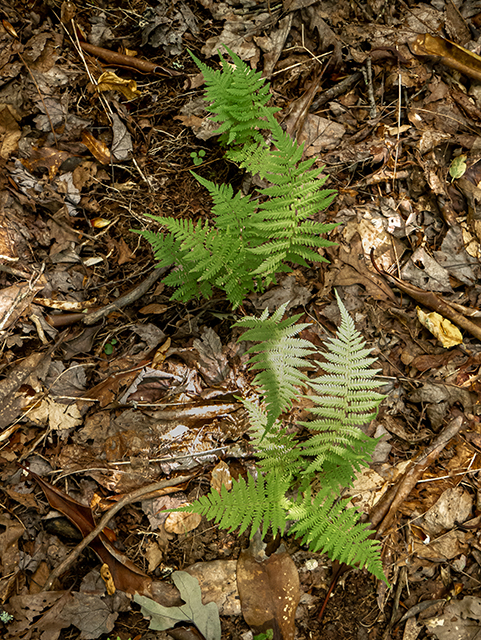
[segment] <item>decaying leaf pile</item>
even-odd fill
[[[280,639],[475,638],[481,631],[480,367],[481,363],[481,187],[481,6],[474,1],[452,0],[285,0],[276,4],[250,0],[136,0],[69,2],[0,2],[0,592],[0,635],[9,640],[123,638],[263,638],[269,628]],[[392,590],[362,572],[345,573],[324,608],[331,579],[344,571],[292,540],[248,539],[216,530],[195,514],[167,512],[255,470],[241,397],[253,397],[245,345],[232,327],[239,318],[284,305],[311,324],[301,336],[320,347],[340,323],[334,287],[380,362],[379,383],[387,397],[367,434],[380,438],[371,467],[359,476],[351,498],[377,530],[384,547],[384,569]],[[337,245],[321,250],[328,261],[282,275],[263,295],[252,294],[235,313],[222,294],[182,304],[171,301],[172,292],[160,282],[166,270],[154,269],[150,249],[130,228],[155,228],[145,213],[195,221],[209,219],[212,202],[190,171],[251,194],[253,185],[225,156],[203,105],[203,81],[187,51],[215,68],[219,46],[225,45],[268,78],[281,125],[330,176],[325,187],[336,189],[339,196],[317,221],[340,224],[328,237]],[[307,397],[282,419],[294,433],[306,415]]]

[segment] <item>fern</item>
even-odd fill
[[[244,318],[236,325],[249,328],[241,338],[259,343],[249,348],[251,369],[257,372],[254,383],[259,387],[265,408],[248,401],[243,401],[251,420],[251,433],[259,464],[259,470],[256,480],[249,474],[247,482],[241,478],[234,484],[230,493],[224,487],[219,495],[216,490],[180,510],[200,513],[223,527],[233,530],[239,527],[241,533],[251,526],[251,537],[259,527],[264,536],[270,525],[274,533],[285,531],[287,522],[291,523],[289,533],[298,537],[314,551],[326,553],[333,559],[361,568],[365,567],[378,578],[385,580],[380,555],[380,543],[372,539],[372,532],[366,524],[360,523],[360,513],[340,496],[343,488],[351,485],[355,472],[368,463],[377,441],[367,437],[359,428],[375,416],[383,396],[375,391],[377,370],[370,368],[374,361],[336,292],[342,320],[336,337],[326,342],[325,362],[320,366],[327,373],[311,380],[299,369],[311,366],[306,357],[314,352],[311,342],[295,337],[307,324],[295,324],[300,316],[282,320],[286,304],[270,316],[266,310],[260,318]],[[303,441],[283,429],[278,419],[307,384],[316,395],[309,397],[316,405],[310,410],[316,420],[300,424],[315,434]]]
[[[302,161],[303,148],[286,134],[274,118],[275,108],[266,106],[270,97],[268,84],[228,48],[234,67],[222,59],[222,69],[215,71],[192,56],[204,75],[207,87],[206,97],[213,120],[219,122],[220,142],[228,146],[227,157],[252,174],[258,173],[270,186],[259,189],[249,198],[234,192],[230,185],[217,185],[192,172],[194,176],[209,192],[213,200],[212,220],[203,222],[180,221],[165,217],[150,216],[163,228],[163,233],[156,234],[149,230],[135,230],[151,243],[158,266],[176,265],[177,269],[162,281],[176,290],[172,298],[186,302],[195,297],[211,297],[214,286],[224,291],[234,308],[238,307],[249,293],[262,290],[275,280],[276,274],[290,270],[289,262],[306,266],[307,261],[326,261],[317,250],[336,244],[321,237],[337,225],[313,221],[312,217],[327,207],[334,197],[334,192],[322,188],[326,180],[320,169],[313,169],[314,160]],[[267,143],[264,136],[271,138]]]
[[[261,74],[251,69],[234,53],[226,47],[235,65],[230,65],[221,57],[222,70],[215,71],[199,60],[191,52],[191,56],[202,73],[206,83],[206,100],[210,102],[209,111],[214,114],[213,121],[222,123],[218,130],[221,135],[220,142],[227,145],[235,144],[240,145],[250,144],[263,140],[260,130],[269,128],[267,118],[275,113],[278,109],[266,106],[270,98],[269,85],[262,78]]]
[[[302,470],[301,464],[302,462],[299,457],[298,444],[292,434],[288,434],[285,429],[279,429],[272,433],[267,432],[268,415],[265,410],[252,402],[247,400],[243,400],[243,404],[249,415],[251,424],[250,433],[251,439],[256,451],[256,455],[259,460],[259,466],[262,471],[279,473],[281,476],[290,475],[294,476]]]
[[[313,459],[305,470],[306,474],[317,472],[323,473],[322,482],[331,484],[337,482],[341,487],[351,486],[354,475],[366,462],[376,445],[376,441],[366,436],[358,427],[370,423],[375,416],[383,396],[373,390],[379,386],[374,377],[380,371],[369,367],[375,362],[375,358],[368,358],[369,350],[364,348],[364,341],[355,329],[354,323],[338,299],[341,312],[342,323],[337,337],[326,342],[328,350],[324,355],[327,361],[320,366],[327,373],[309,383],[316,393],[312,399],[317,406],[311,412],[317,416],[321,416],[318,420],[302,424],[310,430],[316,432],[303,446],[303,455]],[[348,459],[350,466],[345,463]]]
[[[233,485],[231,491],[227,491],[223,484],[220,494],[215,490],[200,498],[191,505],[178,509],[178,511],[185,511],[196,512],[216,522],[220,527],[232,531],[239,527],[239,536],[251,525],[253,533],[262,526],[262,535],[265,536],[270,527],[275,535],[278,532],[283,534],[286,524],[288,502],[284,495],[289,487],[289,478],[283,478],[272,472],[265,477],[258,476],[257,481],[249,474],[247,484],[241,476]]]
[[[306,219],[329,206],[334,197],[333,191],[320,189],[326,178],[320,178],[320,170],[310,170],[315,160],[301,161],[303,146],[298,146],[280,127],[275,120],[271,118],[271,124],[274,135],[273,141],[277,149],[266,158],[259,174],[273,185],[259,190],[264,199],[252,221],[254,226],[270,240],[250,249],[253,254],[263,256],[263,263],[252,273],[266,276],[283,270],[286,261],[306,266],[306,260],[328,262],[311,248],[327,247],[334,243],[318,236],[335,228],[337,224],[325,224]]]
[[[309,488],[299,504],[294,505],[288,514],[296,520],[289,533],[302,537],[302,544],[308,544],[312,551],[320,551],[328,554],[331,559],[350,565],[357,565],[361,568],[365,567],[379,579],[385,580],[380,557],[380,542],[370,539],[372,532],[367,526],[359,522],[360,515],[354,508],[345,506],[328,488],[323,488],[313,499]]]
[[[250,360],[251,370],[262,370],[254,377],[254,383],[263,390],[268,413],[264,431],[269,432],[272,426],[282,412],[290,408],[293,399],[297,394],[296,385],[301,386],[306,384],[308,380],[307,376],[298,369],[310,365],[303,359],[314,351],[310,342],[294,337],[309,324],[295,324],[301,315],[281,321],[288,303],[281,306],[269,319],[267,308],[259,319],[251,317],[244,318],[235,325],[250,328],[243,335],[242,340],[254,341],[260,343],[249,348],[248,353],[257,353]]]

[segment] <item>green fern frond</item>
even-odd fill
[[[221,57],[222,70],[213,70],[190,53],[194,61],[202,72],[206,83],[206,100],[211,103],[207,109],[214,114],[213,120],[222,123],[218,131],[223,134],[220,138],[221,143],[229,145],[233,144],[240,145],[251,144],[256,141],[263,141],[259,129],[268,128],[267,118],[279,110],[266,105],[270,98],[269,89],[269,84],[263,79],[261,74],[251,69],[235,54],[229,49],[225,47],[233,61],[234,66],[229,65],[227,61]]]
[[[283,478],[274,473],[268,475],[265,479],[260,474],[256,480],[249,474],[247,484],[242,477],[233,482],[231,492],[222,486],[220,494],[214,489],[208,494],[200,498],[193,503],[177,510],[205,515],[208,520],[214,520],[220,528],[228,529],[232,531],[239,528],[239,536],[252,524],[251,539],[260,526],[264,537],[271,526],[274,534],[284,532],[286,525],[286,514],[289,504],[285,497],[291,478]]]
[[[248,316],[236,324],[248,329],[241,338],[259,343],[249,349],[251,370],[260,370],[254,380],[264,397],[266,408],[247,400],[243,401],[251,422],[251,439],[261,472],[255,481],[250,475],[247,483],[241,479],[235,483],[230,493],[223,487],[220,496],[215,490],[181,510],[194,511],[218,522],[221,527],[234,529],[240,526],[240,533],[252,525],[251,536],[259,526],[264,536],[270,525],[274,532],[284,531],[287,521],[294,521],[289,533],[298,536],[314,551],[320,551],[343,563],[366,568],[378,578],[385,581],[380,554],[380,546],[366,525],[359,522],[360,514],[340,497],[341,491],[352,484],[354,473],[368,463],[377,441],[367,436],[358,427],[374,416],[382,396],[373,390],[375,370],[371,368],[373,361],[360,336],[336,293],[342,320],[337,336],[327,342],[326,362],[321,366],[331,373],[311,382],[299,369],[309,365],[305,358],[313,351],[312,344],[295,336],[308,324],[294,324],[300,316],[282,320],[286,304],[269,316],[267,309],[259,319]],[[317,394],[309,397],[316,405],[311,412],[322,417],[314,422],[301,423],[315,434],[304,442],[284,429],[278,419],[280,413],[290,406],[294,397],[307,382]],[[298,496],[289,500],[288,494]]]
[[[157,261],[156,267],[167,267],[174,264],[178,264],[177,259],[180,251],[181,241],[175,238],[175,236],[171,234],[170,235],[155,233],[150,230],[131,230],[134,232],[144,237],[151,244],[153,251],[155,260]]]
[[[231,185],[225,184],[218,185],[198,175],[194,172],[191,172],[198,181],[201,184],[208,190],[213,200],[214,205],[212,209],[212,214],[215,218],[216,226],[222,237],[236,237],[242,246],[246,248],[253,244],[255,245],[263,240],[263,237],[251,223],[251,220],[254,216],[256,205],[255,201],[246,197],[240,192],[235,194]],[[244,252],[241,256],[237,258],[239,262],[244,262],[248,259]]]
[[[303,544],[307,544],[312,551],[317,551],[328,554],[331,559],[353,566],[357,565],[361,568],[367,567],[369,571],[381,580],[385,580],[380,553],[380,545],[377,541],[370,539],[373,532],[366,525],[359,522],[360,515],[354,508],[346,506],[345,501],[340,501],[328,488],[319,492],[312,501],[311,491],[307,491],[303,498],[292,506],[288,515],[296,521],[290,530],[291,534],[301,537]]]
[[[282,306],[269,317],[267,308],[259,319],[254,317],[245,317],[235,325],[249,328],[240,339],[259,343],[249,348],[247,352],[257,354],[249,360],[251,370],[262,370],[254,377],[254,383],[262,389],[267,409],[268,416],[265,430],[267,434],[281,413],[290,408],[293,399],[298,393],[297,386],[305,386],[307,382],[307,376],[298,368],[311,366],[304,358],[314,352],[310,342],[296,337],[301,331],[309,325],[305,323],[295,324],[301,315],[294,316],[289,319],[281,320],[286,308],[287,303]]]
[[[320,418],[314,421],[301,424],[315,434],[303,444],[303,455],[312,460],[305,470],[306,475],[323,471],[327,462],[330,462],[330,469],[335,471],[336,465],[346,467],[341,479],[344,486],[348,486],[345,478],[352,477],[369,458],[375,443],[358,428],[363,425],[370,423],[377,413],[378,407],[384,396],[374,391],[378,384],[374,379],[379,370],[370,368],[376,359],[368,357],[369,351],[336,292],[337,301],[341,312],[342,321],[336,338],[325,341],[327,350],[324,354],[327,361],[320,366],[328,373],[308,382],[315,393],[311,398],[316,406],[309,411]]]
[[[273,142],[278,149],[262,157],[262,166],[255,165],[261,176],[273,184],[259,191],[264,198],[251,222],[261,234],[268,235],[269,240],[250,250],[254,255],[265,256],[262,264],[252,272],[263,276],[279,271],[284,262],[289,261],[304,265],[306,259],[322,262],[326,260],[315,252],[305,247],[323,247],[332,246],[332,242],[318,236],[329,232],[338,225],[332,224],[317,223],[307,218],[326,208],[334,198],[334,191],[322,189],[327,177],[320,177],[323,170],[310,170],[315,160],[301,161],[303,147],[296,144],[287,133],[283,132],[279,125],[272,118],[271,125],[275,133]],[[243,166],[249,166],[246,155]],[[255,161],[260,163],[261,159],[254,155]],[[261,150],[258,144],[256,151]]]
[[[212,219],[203,223],[152,216],[165,230],[158,239],[151,231],[139,231],[153,246],[156,260],[163,266],[174,264],[180,267],[177,273],[166,278],[163,283],[179,288],[172,297],[183,301],[206,294],[212,295],[213,287],[223,289],[235,309],[250,292],[260,292],[275,281],[276,274],[291,271],[291,262],[308,267],[308,261],[326,261],[317,250],[335,244],[321,237],[338,225],[315,222],[311,218],[327,207],[334,197],[334,192],[323,188],[326,178],[319,169],[313,169],[314,159],[302,161],[303,147],[282,130],[274,116],[276,109],[268,106],[270,97],[269,86],[258,73],[249,68],[241,59],[226,48],[233,61],[233,66],[221,57],[221,69],[214,70],[192,56],[205,76],[207,109],[220,124],[221,142],[231,146],[225,155],[253,174],[257,173],[271,184],[250,198],[234,192],[230,185],[217,185],[194,173],[195,177],[210,193],[213,200]]]
[[[169,274],[163,281],[164,284],[175,289],[171,299],[180,301],[185,303],[193,299],[202,297],[209,298],[212,296],[212,287],[208,282],[199,283],[194,279],[190,277],[187,271],[181,268],[178,268]]]

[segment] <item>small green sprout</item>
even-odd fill
[[[466,163],[467,157],[465,154],[461,154],[454,159],[451,164],[449,169],[449,173],[453,181],[462,177],[466,171],[467,167]]]
[[[198,153],[194,151],[189,155],[192,159],[195,166],[197,166],[201,165],[206,154],[205,150],[201,149]]]
[[[5,624],[6,624],[10,623],[13,619],[13,616],[7,612],[5,611],[1,611],[0,614],[0,621]]]
[[[118,343],[117,339],[113,338],[114,339],[111,339],[109,343],[105,344],[104,349],[105,354],[109,356],[110,354],[111,356],[114,350],[114,346]]]

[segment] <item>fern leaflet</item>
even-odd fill
[[[380,543],[370,538],[373,532],[366,525],[359,522],[360,515],[353,507],[348,507],[342,502],[328,489],[323,489],[312,499],[311,492],[307,491],[302,500],[291,508],[288,515],[297,521],[290,530],[290,534],[302,536],[302,544],[308,544],[311,550],[327,553],[332,560],[338,560],[352,566],[357,565],[361,568],[367,567],[369,571],[381,580],[385,580],[380,557]]]
[[[203,74],[206,82],[206,100],[211,102],[209,109],[214,115],[213,120],[222,123],[218,131],[222,133],[220,140],[223,144],[230,145],[234,143],[239,146],[263,140],[259,130],[268,126],[267,117],[279,110],[265,106],[270,99],[269,84],[264,81],[261,74],[251,69],[235,54],[225,46],[234,63],[234,68],[221,58],[222,70],[215,71],[199,60],[191,52],[191,56]]]

